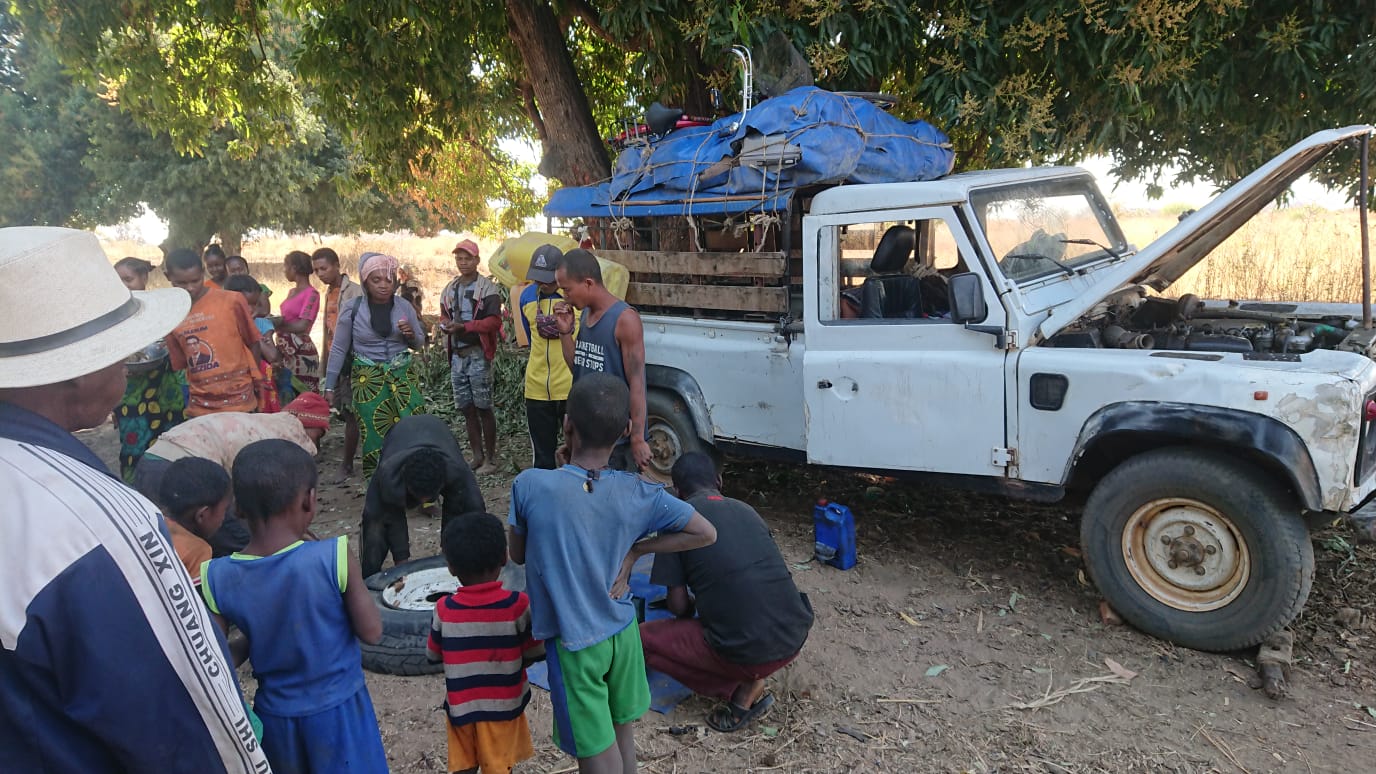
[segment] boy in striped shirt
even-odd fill
[[[524,710],[531,697],[524,667],[544,658],[544,644],[532,638],[529,600],[524,593],[505,590],[498,578],[507,560],[506,534],[500,519],[488,513],[470,513],[455,519],[442,531],[441,548],[451,573],[461,581],[460,589],[437,601],[427,650],[431,661],[444,663],[448,720],[448,771],[458,774],[508,774],[515,764],[534,755]]]

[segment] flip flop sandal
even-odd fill
[[[730,702],[712,711],[706,718],[706,722],[709,727],[719,732],[727,733],[734,732],[765,715],[773,705],[774,700],[771,694],[765,694],[747,710],[739,707]]]

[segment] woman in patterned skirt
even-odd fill
[[[277,346],[282,356],[282,366],[279,370],[278,385],[279,398],[284,405],[298,394],[318,391],[320,359],[317,349],[311,337],[311,332],[320,309],[320,294],[311,284],[313,273],[310,254],[300,251],[290,251],[284,259],[284,277],[294,285],[280,305],[280,315],[272,318]]]
[[[183,421],[186,401],[186,385],[184,373],[171,368],[165,345],[159,340],[132,357],[126,364],[127,384],[125,394],[113,413],[120,440],[120,462],[121,474],[125,482],[132,484],[134,469],[146,450],[161,433]],[[153,266],[149,261],[127,256],[115,264],[116,271],[129,290],[144,291]]]
[[[341,308],[325,375],[325,398],[332,402],[334,388],[347,364],[355,411],[360,423],[363,473],[370,477],[376,468],[385,434],[402,418],[418,412],[424,403],[418,378],[411,367],[413,351],[424,347],[423,327],[411,303],[396,300],[398,261],[391,256],[369,252],[361,257],[359,271],[365,294]]]

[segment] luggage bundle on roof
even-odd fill
[[[611,180],[597,185],[556,190],[544,213],[556,217],[623,217],[777,211],[785,209],[796,189],[819,185],[937,180],[950,172],[955,158],[946,135],[924,121],[901,121],[866,99],[805,86],[759,103],[746,113],[727,116],[708,126],[677,129],[654,143],[630,145],[620,154]]]

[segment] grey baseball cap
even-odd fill
[[[540,283],[551,283],[556,281],[555,272],[563,258],[563,253],[557,246],[546,244],[539,247],[533,252],[530,264],[525,277],[528,281]]]

